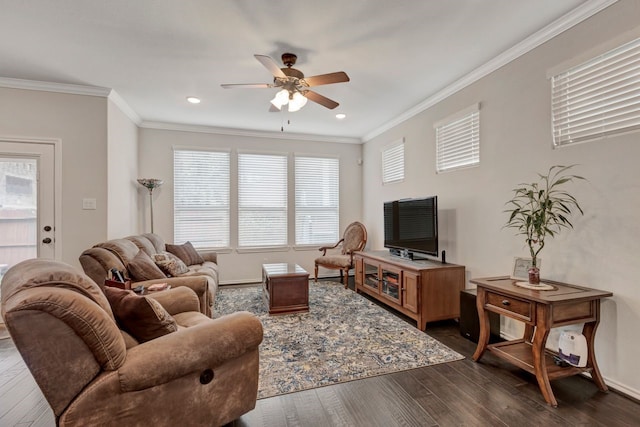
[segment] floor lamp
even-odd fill
[[[159,179],[149,178],[141,178],[137,179],[138,183],[145,187],[149,190],[150,208],[151,229],[151,233],[155,232],[154,231],[153,214],[153,201],[152,194],[154,189],[159,187],[163,184],[163,180]]]

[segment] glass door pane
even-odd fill
[[[375,290],[377,292],[379,292],[378,269],[377,265],[368,264],[365,260],[364,265],[364,285]]]
[[[389,268],[383,266],[381,269],[381,294],[389,298],[400,305],[400,296],[401,276],[401,272],[397,270]]]
[[[38,191],[37,179],[38,173],[38,161],[34,159],[2,156],[0,160],[0,280],[7,269],[21,261],[38,256],[38,235],[37,231]]]

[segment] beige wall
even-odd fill
[[[138,128],[120,109],[115,103],[108,100],[108,126],[107,171],[108,175],[107,190],[108,204],[107,227],[107,239],[118,238],[137,233],[138,225],[138,196],[144,197],[147,191],[137,183],[138,173]]]
[[[340,144],[329,142],[295,141],[273,138],[267,138],[147,129],[140,129],[140,174],[145,176],[165,179],[165,184],[154,192],[154,225],[156,233],[160,234],[168,241],[173,241],[173,146],[216,148],[230,150],[235,154],[239,150],[253,150],[257,152],[274,153],[326,154],[340,157],[340,227],[341,233],[349,222],[362,219],[361,212],[362,201],[361,194],[361,168],[358,164],[358,160],[361,156],[361,144]],[[296,262],[313,275],[314,260],[320,253],[316,250],[296,250],[291,248],[285,251],[271,252],[239,253],[234,250],[219,255],[221,278],[222,283],[235,283],[261,280],[261,264],[276,262]],[[142,201],[140,210],[143,224],[141,230],[149,230],[148,199]],[[289,226],[289,238],[291,245],[294,231],[292,220]],[[292,212],[293,201],[291,193],[289,199],[290,212]],[[232,225],[231,246],[235,247],[233,229]],[[232,180],[232,194],[237,184]]]
[[[107,100],[103,97],[73,95],[27,90],[0,88],[0,135],[41,138],[59,138],[62,142],[62,231],[56,235],[62,244],[62,261],[79,266],[78,257],[83,250],[106,238],[107,228]],[[97,210],[82,210],[82,198],[96,198]]]
[[[541,254],[543,277],[613,291],[614,297],[604,301],[596,346],[600,367],[609,384],[640,398],[640,372],[636,369],[640,346],[636,325],[640,324],[640,293],[638,289],[640,242],[640,168],[636,165],[640,155],[637,132],[559,149],[552,149],[550,128],[550,83],[545,76],[548,70],[636,27],[640,13],[640,1],[621,1],[427,110],[366,143],[363,150],[364,220],[369,229],[371,248],[376,249],[383,247],[382,202],[396,198],[438,195],[443,249],[447,250],[447,261],[466,265],[468,277],[508,274],[515,256],[527,256],[528,252],[522,238],[503,228],[506,218],[504,202],[511,197],[511,189],[520,182],[534,180],[537,172],[544,172],[554,164],[578,164],[577,172],[589,180],[570,187],[585,210],[585,217],[575,217],[574,229],[549,242]],[[441,174],[435,174],[435,138],[433,123],[476,102],[481,102],[480,118],[481,162],[479,167]],[[380,150],[385,144],[405,136],[406,180],[401,183],[382,187],[380,172]],[[510,336],[521,332],[518,324],[503,319],[503,327]],[[550,340],[551,346],[557,345],[557,330]]]

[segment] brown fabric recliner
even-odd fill
[[[255,407],[258,383],[258,348],[263,336],[262,326],[257,317],[247,312],[239,312],[213,320],[201,313],[197,296],[190,288],[182,287],[156,293],[153,297],[174,317],[178,325],[177,331],[140,344],[127,333],[119,329],[104,293],[90,278],[71,266],[57,261],[34,259],[19,263],[8,271],[2,281],[2,315],[13,341],[53,410],[59,425],[159,425],[224,425]]]
[[[330,269],[339,269],[341,280],[344,284],[346,290],[348,286],[348,273],[350,269],[354,267],[353,260],[353,256],[354,252],[361,251],[365,248],[367,240],[367,232],[365,226],[359,222],[352,222],[345,230],[343,238],[338,241],[334,246],[318,248],[322,252],[322,256],[315,259],[314,281],[317,282],[319,266]],[[334,249],[341,245],[341,250],[339,254],[331,254],[327,255],[327,250]]]

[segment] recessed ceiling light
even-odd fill
[[[189,103],[196,104],[198,104],[202,101],[199,98],[191,96],[190,96],[186,98]]]
[[[337,115],[336,113],[336,118],[340,120],[344,119],[345,117],[346,119],[346,114],[342,113],[338,113]]]

